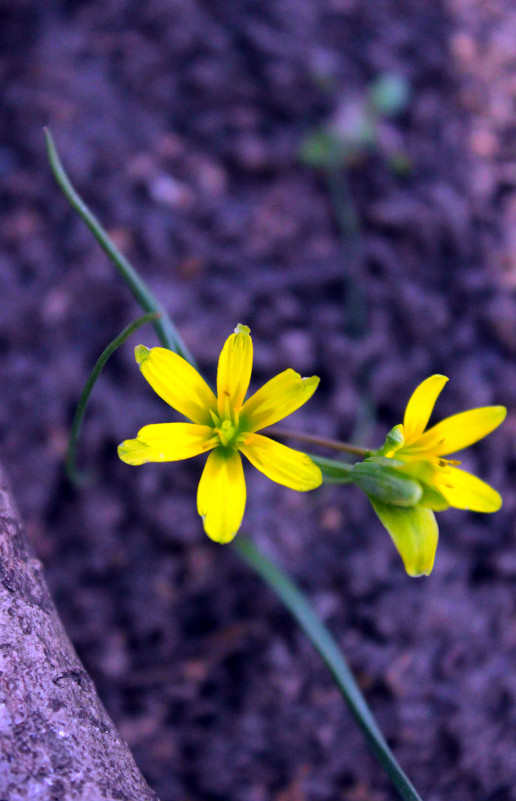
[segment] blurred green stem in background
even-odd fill
[[[348,145],[334,132],[325,128],[314,131],[306,137],[301,147],[300,156],[303,163],[319,171],[324,177],[341,243],[345,294],[344,323],[350,335],[354,337],[361,337],[366,333],[367,323],[367,304],[362,282],[363,241],[360,221],[349,180],[350,156]]]
[[[335,217],[340,231],[342,246],[342,256],[346,271],[345,294],[345,316],[346,326],[350,334],[355,337],[361,337],[366,333],[367,325],[367,303],[363,285],[362,269],[363,261],[363,240],[360,221],[350,185],[347,166],[332,159],[326,168],[325,173],[329,196],[331,200]]]
[[[358,687],[336,642],[292,580],[262,554],[247,539],[237,539],[232,547],[248,566],[271,587],[312,643],[328,667],[338,687],[363,731],[372,750],[396,788],[403,801],[421,801],[420,797],[396,760],[377,725]],[[114,245],[98,221],[79,196],[71,184],[59,158],[50,132],[45,130],[48,157],[56,181],[73,208],[90,229],[101,246],[113,262],[144,310],[159,313],[163,317],[155,320],[154,325],[162,345],[176,352],[191,363],[195,364],[193,359],[168,315],[133,267]],[[346,473],[348,466],[335,461],[336,469]],[[321,460],[330,468],[333,460]]]
[[[333,118],[309,132],[302,141],[299,154],[302,162],[323,174],[341,239],[345,286],[345,323],[350,335],[359,338],[367,333],[367,297],[363,277],[364,251],[361,223],[350,183],[350,173],[373,155],[380,156],[390,167],[403,175],[410,169],[410,160],[404,152],[393,151],[383,143],[382,129],[387,119],[395,117],[407,109],[411,98],[411,87],[406,77],[397,73],[381,72],[359,93],[350,88],[341,98],[332,98],[335,108]]]

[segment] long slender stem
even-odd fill
[[[301,432],[272,427],[265,432],[271,436],[288,439],[294,439],[309,444],[361,456],[365,458],[371,455],[374,451],[347,443],[315,436]]]
[[[319,620],[309,602],[288,576],[262,554],[249,539],[239,536],[234,543],[234,549],[240,556],[269,586],[295,619],[327,666],[365,736],[372,750],[404,801],[421,801],[421,798],[396,760],[376,722],[358,686],[334,637],[326,626]]]
[[[403,801],[422,801],[402,770],[386,743],[360,691],[334,638],[318,618],[307,600],[288,577],[259,552],[251,542],[241,537],[233,543],[234,550],[250,568],[272,588],[312,643],[325,662],[364,733],[373,752],[397,789]],[[45,131],[48,154],[56,180],[72,206],[86,223],[99,243],[113,262],[144,310],[163,314],[163,319],[155,321],[156,330],[163,345],[176,351],[195,366],[193,358],[179,336],[170,318],[133,268],[117,249],[99,223],[72,187],[59,159],[50,133]],[[367,455],[371,452],[350,446],[357,455]],[[331,460],[325,460],[330,467]],[[347,467],[342,465],[344,474]]]
[[[66,460],[66,472],[71,482],[76,484],[83,483],[88,477],[77,472],[75,464],[76,447],[82,424],[87,403],[96,382],[103,368],[112,354],[126,341],[129,336],[146,323],[155,321],[159,316],[159,312],[151,312],[140,317],[127,326],[105,349],[98,359],[84,387],[77,406],[72,425]]]
[[[195,360],[180,336],[174,324],[160,303],[127,259],[115,245],[106,232],[99,221],[87,206],[74,188],[66,172],[57,152],[53,138],[49,130],[44,128],[48,156],[51,168],[56,181],[71,205],[90,230],[104,251],[111,260],[125,281],[133,295],[144,311],[149,312],[158,312],[159,316],[154,323],[156,332],[166,347],[172,349],[195,366]]]
[[[343,241],[353,243],[358,251],[356,244],[361,239],[361,225],[347,176],[346,166],[332,159],[326,170],[327,183],[329,194],[333,204],[336,219]]]
[[[348,177],[346,166],[333,159],[326,169],[326,174],[328,190],[341,236],[343,255],[346,266],[346,313],[345,318],[347,326],[352,334],[359,336],[363,335],[366,329],[367,317],[366,300],[360,279],[361,265],[363,258],[363,245],[360,220],[356,208]]]

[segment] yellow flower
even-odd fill
[[[322,483],[321,471],[308,456],[255,432],[288,416],[310,399],[319,384],[319,377],[304,378],[289,368],[272,379],[245,401],[252,370],[253,350],[249,327],[239,324],[227,340],[219,357],[217,376],[217,397],[195,368],[174,352],[160,347],[149,349],[139,344],[135,350],[136,359],[144,376],[156,393],[173,408],[193,422],[165,423],[146,426],[139,431],[136,439],[127,440],[118,447],[119,457],[128,464],[139,465],[148,462],[176,461],[210,451],[198,488],[197,504],[207,535],[221,544],[232,540],[240,527],[246,503],[246,488],[240,452],[257,468],[274,481],[295,490],[306,491],[316,488]]]
[[[438,396],[448,380],[444,375],[433,375],[418,386],[409,400],[402,424],[395,426],[389,434],[384,445],[371,460],[388,465],[419,484],[421,488],[421,496],[412,507],[405,508],[370,497],[375,510],[390,534],[410,575],[428,575],[432,570],[438,538],[438,529],[433,512],[453,507],[479,512],[494,512],[501,508],[502,500],[498,492],[477,477],[459,468],[460,461],[442,458],[461,450],[485,437],[501,424],[507,414],[503,406],[482,407],[457,414],[424,431]]]

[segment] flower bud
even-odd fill
[[[387,504],[404,507],[416,506],[422,495],[422,486],[416,481],[404,476],[394,468],[386,467],[383,463],[372,460],[367,460],[353,465],[351,476],[352,481],[369,496]]]
[[[383,447],[377,452],[381,455],[388,457],[392,457],[393,454],[402,447],[404,443],[403,426],[399,424],[391,429],[387,435]]]

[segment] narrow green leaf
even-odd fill
[[[334,637],[325,625],[320,621],[307,599],[290,578],[259,551],[249,539],[239,535],[232,546],[244,561],[265,581],[288,610],[324,661],[363,732],[371,749],[398,791],[403,801],[421,801],[421,798],[396,760],[374,718],[358,686]]]
[[[180,336],[170,317],[157,299],[127,259],[115,245],[98,220],[75,190],[66,172],[57,152],[53,138],[49,130],[45,127],[44,131],[48,156],[51,168],[56,181],[70,204],[91,231],[99,244],[118,270],[135,298],[145,312],[157,312],[159,316],[154,323],[155,330],[164,346],[173,350],[195,366],[195,360]]]
[[[96,382],[101,372],[111,355],[126,341],[129,336],[146,323],[155,321],[159,316],[159,312],[152,312],[142,316],[130,324],[107,346],[98,359],[86,383],[79,400],[72,425],[66,460],[66,470],[69,480],[75,484],[83,484],[88,480],[88,476],[77,472],[75,464],[77,442],[82,425],[87,403]]]

